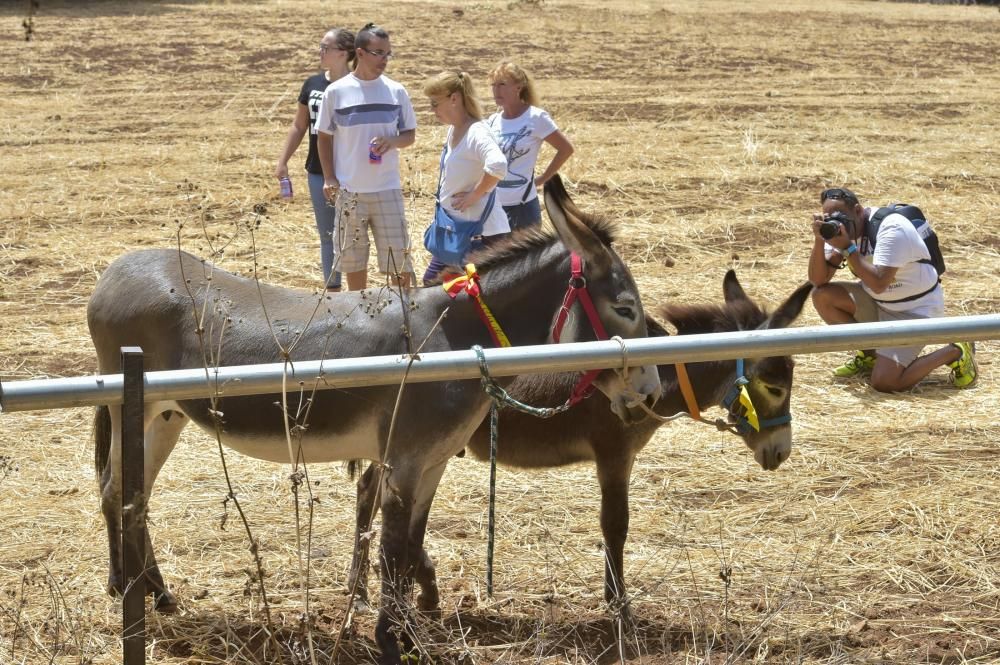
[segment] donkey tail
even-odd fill
[[[96,472],[99,478],[107,465],[111,446],[111,419],[109,406],[103,405],[95,408],[94,430],[95,446],[95,460]]]

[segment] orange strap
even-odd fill
[[[698,421],[701,417],[700,411],[694,391],[685,366],[683,363],[676,363],[675,366],[678,378],[679,386],[689,414],[694,419]]]

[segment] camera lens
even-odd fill
[[[828,240],[838,235],[841,224],[840,222],[833,220],[825,220],[820,226],[819,232],[824,239]]]

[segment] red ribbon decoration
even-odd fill
[[[473,264],[469,263],[465,267],[465,274],[455,278],[443,284],[444,289],[453,300],[463,291],[471,297],[476,305],[477,312],[481,320],[487,328],[496,347],[510,347],[511,344],[488,307],[482,299],[478,273]]]

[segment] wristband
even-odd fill
[[[858,251],[857,245],[852,242],[849,246],[842,251],[843,256],[846,258]]]

